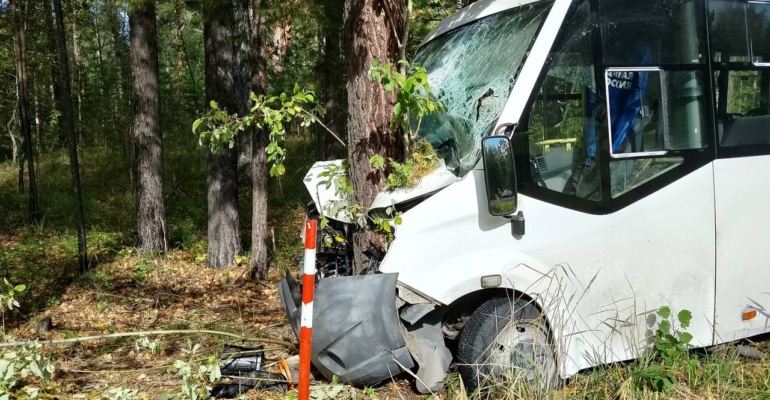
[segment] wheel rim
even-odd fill
[[[551,385],[551,379],[555,371],[555,365],[553,353],[546,334],[539,323],[529,321],[511,321],[499,333],[490,348],[488,363],[491,375],[496,378],[523,378],[536,385],[545,387]]]

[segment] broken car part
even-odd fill
[[[355,385],[372,385],[400,374],[402,367],[413,368],[414,363],[401,332],[395,298],[397,274],[374,274],[321,280],[317,282],[314,301],[313,318],[312,360],[315,367],[328,379],[337,377],[343,382]],[[288,272],[286,278],[279,283],[279,293],[292,326],[299,326],[300,315],[299,308],[292,295],[298,285]]]
[[[287,389],[290,382],[288,377],[282,374],[270,373],[265,370],[264,355],[264,346],[253,347],[227,344],[219,361],[221,365],[220,369],[222,377],[231,379],[229,383],[217,383],[210,392],[210,398],[235,398],[253,388],[262,388],[272,386],[280,387],[283,391]]]

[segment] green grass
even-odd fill
[[[457,374],[450,374],[446,381],[446,391],[441,398],[457,400],[471,399],[476,400],[488,399],[505,400],[568,400],[587,399],[592,400],[615,399],[723,399],[727,400],[770,399],[770,358],[766,357],[760,360],[744,358],[738,355],[735,347],[729,346],[709,351],[693,351],[682,355],[673,366],[667,367],[659,360],[652,357],[643,357],[631,362],[608,365],[582,372],[572,377],[566,386],[557,391],[545,392],[521,381],[514,382],[490,379],[482,383],[485,391],[468,394],[463,387]],[[676,377],[675,384],[661,391],[654,390],[647,384],[649,378],[659,375],[659,368],[665,368]],[[767,343],[750,344],[766,353],[770,348]]]

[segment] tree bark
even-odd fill
[[[341,31],[344,27],[344,0],[330,0],[321,5],[324,13],[323,36],[323,53],[320,66],[322,103],[326,111],[325,124],[332,131],[339,135],[344,136],[345,126],[344,106],[345,92],[345,84],[344,75],[340,73],[345,67],[342,51],[342,38]],[[337,159],[341,157],[344,149],[336,139],[329,137],[329,133],[322,127],[316,126],[316,139],[317,158],[326,160]]]
[[[11,117],[6,126],[8,133],[12,143],[12,163],[16,164],[18,157],[18,151],[19,151],[17,143],[16,135],[14,135],[14,128],[13,126],[16,122],[17,113],[18,109],[18,104],[13,108]],[[17,86],[17,103],[18,101],[18,84]]]
[[[252,250],[251,265],[252,277],[257,280],[263,280],[267,279],[269,267],[267,253],[267,220],[268,178],[267,155],[265,150],[268,143],[268,134],[266,130],[254,128],[251,133],[252,139],[251,167],[252,177]],[[251,29],[252,39],[251,58],[254,71],[251,77],[251,89],[256,95],[264,94],[266,90],[267,58],[266,47],[265,11],[267,7],[267,0],[251,0]]]
[[[14,0],[13,5],[15,25],[15,34],[14,47],[16,55],[16,67],[18,90],[18,96],[20,123],[22,135],[24,153],[27,164],[29,196],[29,204],[30,220],[36,223],[40,222],[41,214],[37,188],[37,182],[35,174],[34,155],[30,109],[30,105],[28,95],[28,87],[25,28],[24,12],[23,5],[21,0]]]
[[[250,0],[232,0],[233,4],[234,26],[234,58],[235,104],[236,108],[232,110],[240,116],[246,116],[250,111],[250,83],[254,72],[252,67],[251,50]],[[237,136],[238,146],[238,173],[240,182],[251,180],[251,160],[252,138],[251,132],[247,131]]]
[[[62,99],[61,72],[58,56],[57,33],[55,29],[54,20],[53,4],[48,0],[46,3],[45,18],[46,28],[48,32],[48,49],[51,55],[50,62],[52,101],[56,110],[61,113],[63,108],[59,101]],[[57,123],[58,137],[58,144],[62,149],[68,144],[67,132],[62,123]],[[59,122],[63,118],[59,115]]]
[[[174,81],[176,94],[179,99],[182,99],[183,89],[183,83],[182,78],[184,74],[184,70],[182,38],[182,32],[184,27],[183,20],[183,11],[184,3],[180,1],[174,4],[174,25],[175,27],[173,44],[176,51],[176,56],[174,73],[172,75]]]
[[[163,193],[163,142],[160,121],[160,104],[157,37],[156,14],[154,0],[145,0],[133,4],[129,12],[133,106],[134,110],[133,125],[133,139],[136,150],[137,170],[137,200],[136,209],[138,232],[138,250],[148,252],[161,252],[167,250],[166,220]]]
[[[237,166],[237,146],[230,148],[226,147],[218,153],[209,152],[207,172],[208,198],[208,240],[207,265],[213,268],[224,268],[233,265],[236,257],[241,250],[239,230]],[[205,67],[206,101],[214,100],[230,113],[237,109],[233,76],[234,66],[233,27],[234,19],[232,2],[219,0],[205,5],[204,14]]]
[[[285,22],[277,22],[273,28],[271,52],[271,66],[274,73],[280,75],[284,73],[285,67],[285,60],[287,51],[291,43],[292,37],[293,26],[290,21]]]
[[[125,128],[126,126],[124,114],[121,110],[125,105],[124,96],[124,76],[125,42],[122,30],[123,25],[122,20],[122,10],[116,6],[111,21],[111,30],[113,45],[116,77],[113,89],[113,114],[112,118],[113,132],[116,136],[117,142],[121,144],[123,155],[127,153],[126,139],[129,135]]]
[[[82,200],[80,176],[77,149],[77,138],[75,131],[74,112],[71,99],[71,89],[63,14],[60,0],[53,0],[54,21],[57,40],[57,46],[58,64],[61,72],[59,83],[62,89],[61,98],[58,103],[61,105],[59,122],[67,132],[72,181],[73,201],[76,220],[78,240],[78,256],[80,271],[85,272],[88,268],[88,261],[86,235]]]
[[[78,123],[82,125],[82,103],[85,96],[85,85],[83,77],[83,63],[80,39],[80,32],[78,28],[78,21],[80,5],[80,0],[70,0],[70,4],[73,16],[72,21],[73,52],[73,56],[76,80],[77,80],[77,115]],[[75,135],[79,135],[77,131]]]
[[[373,169],[369,162],[370,158],[376,154],[399,159],[403,149],[397,135],[389,129],[395,98],[394,94],[386,92],[379,83],[371,82],[367,75],[374,58],[381,63],[396,62],[399,52],[399,36],[403,28],[402,15],[405,0],[346,0],[345,25],[348,42],[347,61],[348,69],[347,84],[349,113],[347,129],[348,135],[348,158],[350,165],[350,179],[355,191],[354,200],[365,208],[369,207],[387,180],[383,169]],[[372,245],[383,247],[383,238],[369,230],[357,228],[353,235],[354,249],[354,270],[357,274],[367,266],[368,258],[362,253]],[[394,20],[395,29],[390,25],[384,6],[390,7],[389,11]]]

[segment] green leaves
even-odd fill
[[[383,167],[385,162],[385,158],[383,156],[379,155],[375,155],[370,158],[369,162],[374,168],[379,169]]]
[[[660,361],[655,365],[646,365],[640,370],[634,372],[634,379],[644,387],[648,387],[656,391],[664,391],[677,382],[674,371],[680,364],[691,365],[693,360],[688,360],[688,352],[693,336],[684,329],[689,328],[693,313],[687,310],[681,310],[676,317],[676,322],[672,317],[672,312],[669,307],[665,306],[656,310],[655,314],[660,320],[652,338],[652,344],[649,350],[653,360]]]
[[[275,164],[271,166],[270,173],[271,176],[281,176],[285,174],[285,166],[282,164]]]
[[[193,124],[193,125],[192,129],[193,133],[197,133],[198,128],[199,128],[203,121],[202,119],[197,119]]]
[[[405,68],[407,75],[398,72],[392,63],[380,64],[378,60],[373,60],[368,75],[370,80],[380,83],[386,92],[396,92],[396,102],[393,109],[393,117],[391,121],[391,129],[398,127],[408,134],[409,139],[417,136],[419,128],[419,121],[425,116],[432,113],[445,111],[444,106],[432,97],[426,69],[418,64],[412,65],[407,61],[402,60],[397,63]],[[412,121],[416,122],[416,128],[412,129]]]
[[[301,127],[307,127],[318,120],[318,115],[323,115],[326,111],[321,107],[312,103],[315,99],[313,92],[302,90],[295,84],[292,94],[282,93],[277,96],[256,95],[253,91],[249,97],[253,104],[249,114],[244,116],[229,113],[225,110],[221,109],[216,101],[210,100],[211,110],[193,123],[193,133],[199,135],[199,145],[208,145],[211,151],[216,153],[225,148],[233,148],[237,135],[251,127],[267,130],[269,137],[269,144],[265,150],[268,155],[268,161],[271,165],[270,176],[282,176],[285,172],[284,162],[286,153],[282,145],[285,141],[286,135],[286,127],[296,119],[300,119]]]
[[[688,310],[683,310],[679,312],[677,317],[682,328],[689,328],[692,317],[692,313]]]
[[[55,370],[54,365],[49,358],[45,357],[40,354],[41,345],[36,341],[26,341],[23,346],[16,347],[12,349],[8,348],[0,351],[0,393],[5,395],[12,394],[22,385],[28,383],[29,377],[32,376],[39,378],[43,383],[47,383],[51,378]],[[34,398],[39,395],[39,389],[32,386],[26,385],[25,392],[30,398]],[[13,342],[13,338],[5,337],[4,340]]]
[[[5,287],[0,291],[0,308],[2,308],[2,313],[5,314],[5,309],[12,310],[16,308],[21,307],[17,299],[17,295],[25,291],[26,290],[26,286],[22,284],[14,285],[7,280],[7,278],[3,278],[3,283]]]

